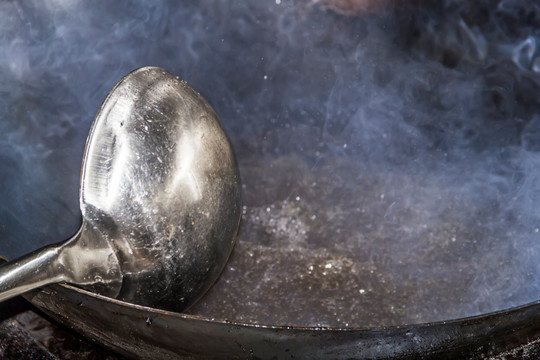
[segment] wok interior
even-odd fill
[[[95,112],[112,85],[131,69],[150,64],[161,66],[185,79],[209,100],[228,131],[239,162],[243,185],[243,217],[237,245],[224,273],[207,295],[188,312],[215,319],[278,325],[369,327],[444,320],[508,308],[537,299],[539,215],[537,210],[540,119],[537,114],[539,61],[536,57],[536,34],[540,8],[525,1],[481,1],[466,3],[453,1],[390,5],[379,13],[344,15],[333,12],[322,4],[297,1],[262,3],[206,1],[179,6],[172,2],[158,6],[140,1],[133,4],[69,5],[57,1],[1,5],[0,12],[8,21],[0,45],[10,55],[0,60],[1,86],[4,94],[0,126],[0,206],[2,253],[11,258],[48,243],[64,239],[78,228],[77,176],[85,139]]]

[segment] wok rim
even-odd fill
[[[438,327],[449,325],[457,325],[461,323],[472,322],[479,322],[499,316],[503,316],[526,309],[540,306],[540,300],[536,300],[528,303],[508,308],[475,315],[445,320],[428,322],[408,323],[376,327],[349,327],[345,328],[328,326],[312,326],[282,325],[262,324],[243,322],[239,322],[234,320],[209,318],[201,315],[188,314],[154,308],[135,304],[123,301],[88,291],[66,283],[57,283],[59,284],[48,285],[48,287],[60,286],[69,291],[73,291],[85,296],[89,296],[100,301],[104,301],[133,310],[159,315],[209,323],[214,324],[221,324],[249,328],[279,330],[287,330],[341,332],[375,332],[397,330],[405,328],[412,329]]]

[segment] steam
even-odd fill
[[[95,113],[109,90],[125,73],[144,65],[159,65],[184,78],[207,98],[221,118],[230,135],[238,157],[244,184],[244,216],[239,243],[227,270],[208,296],[192,311],[210,317],[286,325],[372,326],[448,319],[502,309],[536,300],[539,296],[540,183],[539,48],[540,6],[528,1],[438,1],[388,6],[384,13],[344,15],[333,12],[321,2],[284,1],[176,2],[89,3],[54,1],[0,3],[0,93],[0,233],[5,254],[12,257],[34,249],[38,238],[43,244],[64,239],[78,228],[77,186],[84,141]]]

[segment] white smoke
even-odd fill
[[[540,128],[538,115],[540,6],[525,0],[461,2],[451,0],[389,6],[385,12],[342,16],[318,3],[298,1],[104,2],[52,1],[0,2],[0,189],[0,234],[7,249],[0,250],[11,257],[31,250],[36,245],[64,239],[76,230],[79,221],[77,197],[78,176],[84,141],[94,115],[111,87],[127,72],[144,65],[159,65],[182,77],[202,93],[216,109],[233,141],[245,186],[245,215],[239,245],[228,272],[196,310],[203,315],[272,323],[347,326],[371,326],[446,319],[500,309],[538,299],[540,213],[536,205],[540,199]],[[297,303],[290,305],[283,292],[296,292]],[[290,312],[268,310],[269,302],[282,309],[290,306]]]

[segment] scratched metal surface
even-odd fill
[[[206,317],[258,324],[345,327],[358,328],[444,320],[504,309],[538,299],[538,192],[538,103],[537,94],[540,63],[535,54],[540,9],[527,1],[483,1],[466,4],[454,1],[392,7],[380,14],[344,16],[313,2],[213,2],[155,3],[33,1],[0,3],[0,94],[0,252],[11,258],[48,243],[68,238],[79,226],[77,189],[83,147],[92,119],[107,93],[124,74],[140,66],[157,64],[182,77],[207,98],[228,130],[238,158],[244,186],[244,212],[238,242],[227,269],[211,291],[190,313]]]

